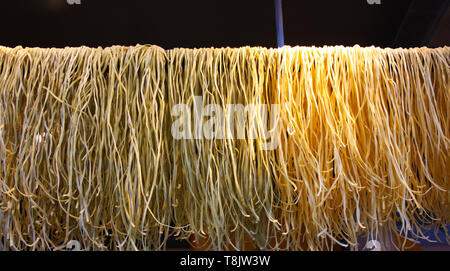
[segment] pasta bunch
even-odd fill
[[[266,250],[328,250],[340,246],[358,249],[358,238],[379,239],[388,248],[404,249],[407,239],[417,240],[429,238],[422,232],[424,227],[445,227],[450,219],[449,202],[450,93],[449,88],[450,48],[389,49],[352,47],[214,48],[165,50],[156,46],[137,46],[132,47],[43,49],[39,48],[0,48],[0,249],[25,250],[61,250],[71,240],[78,240],[84,250],[161,250],[170,236],[191,241],[192,245],[224,250],[252,248]],[[173,136],[178,116],[178,124],[185,128],[181,137]],[[206,107],[209,116],[202,115]]]

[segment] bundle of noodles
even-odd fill
[[[285,105],[282,112],[282,131],[288,132],[281,134],[282,145],[277,151],[277,159],[280,169],[276,183],[280,186],[282,211],[280,220],[286,234],[287,248],[297,249],[300,239],[304,239],[309,249],[329,249],[334,243],[355,248],[357,244],[357,235],[363,233],[370,239],[381,239],[385,249],[399,246],[403,249],[408,236],[415,239],[428,238],[421,233],[422,226],[431,224],[445,227],[449,217],[448,166],[449,142],[449,48],[431,50],[426,48],[406,50],[400,49],[356,48],[307,48],[283,48],[282,70],[277,79],[278,88],[277,95],[278,103]]]
[[[158,47],[137,46],[133,47],[44,49],[34,48],[0,48],[0,249],[65,249],[69,240],[79,240],[83,249],[114,250],[163,249],[170,236],[194,241],[193,246],[206,244],[208,249],[243,249],[250,243],[254,248],[287,250],[310,249],[332,249],[336,244],[358,250],[357,236],[382,240],[385,248],[404,249],[407,238],[418,240],[428,238],[421,232],[424,227],[445,227],[450,218],[448,173],[449,139],[449,74],[450,48],[390,49],[345,47],[267,49],[263,48],[182,49],[164,50]],[[276,138],[276,148],[267,148],[267,142]],[[269,110],[247,110],[252,106]]]
[[[168,89],[170,97],[169,107],[173,108],[179,104],[187,104],[193,116],[187,118],[191,128],[186,131],[192,139],[175,141],[173,145],[174,178],[179,184],[180,191],[176,193],[175,224],[188,226],[187,235],[194,234],[194,246],[201,246],[207,236],[210,247],[216,249],[241,249],[248,241],[262,248],[269,246],[269,235],[274,233],[274,206],[276,202],[272,179],[273,151],[264,151],[257,136],[252,137],[252,133],[259,135],[257,124],[263,121],[253,121],[263,117],[260,109],[251,110],[251,105],[256,106],[270,104],[268,95],[272,87],[276,66],[271,57],[274,51],[262,48],[251,48],[231,49],[200,49],[196,50],[178,49],[169,52],[168,79]],[[196,125],[195,118],[205,122],[203,126]],[[218,121],[210,127],[207,122],[211,123],[216,116]],[[218,108],[208,110],[208,105],[217,105]],[[210,121],[205,115],[205,111],[211,115]],[[213,133],[206,133],[209,128]]]
[[[2,154],[1,205],[2,211],[1,236],[6,245],[13,249],[58,249],[70,240],[79,240],[83,248],[98,249],[130,249],[147,248],[163,242],[166,237],[159,232],[167,232],[171,214],[170,203],[170,190],[165,188],[170,185],[168,154],[168,135],[164,134],[164,118],[166,109],[165,72],[165,53],[159,47],[139,47],[130,48],[118,47],[103,49],[78,48],[70,49],[1,49],[1,86]]]

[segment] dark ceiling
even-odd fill
[[[13,47],[18,45],[46,47],[131,45],[140,44],[155,44],[165,48],[182,47],[237,47],[246,45],[276,47],[275,13],[273,0],[248,1],[244,0],[157,1],[139,0],[80,0],[81,4],[68,5],[72,0],[11,0],[2,2],[0,21],[0,45]],[[448,0],[382,0],[380,5],[370,5],[367,0],[283,0],[283,11],[286,45],[350,45],[391,47],[432,46],[449,45]]]

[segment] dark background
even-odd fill
[[[80,5],[69,5],[66,0],[7,0],[0,3],[0,45],[12,47],[19,45],[32,47],[99,46],[147,44],[155,44],[167,49],[177,47],[235,47],[248,45],[255,46],[276,47],[275,13],[273,0],[226,0],[218,1],[210,0],[186,1],[162,0],[158,1],[140,0],[82,0]],[[283,0],[283,12],[285,32],[285,44],[290,45],[320,46],[327,45],[351,45],[390,47],[441,46],[450,44],[450,16],[448,0],[381,0],[381,5],[369,5],[366,0]]]

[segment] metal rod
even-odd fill
[[[277,42],[277,46],[280,47],[284,46],[284,33],[283,24],[282,5],[282,0],[275,0],[275,12],[276,22]]]

